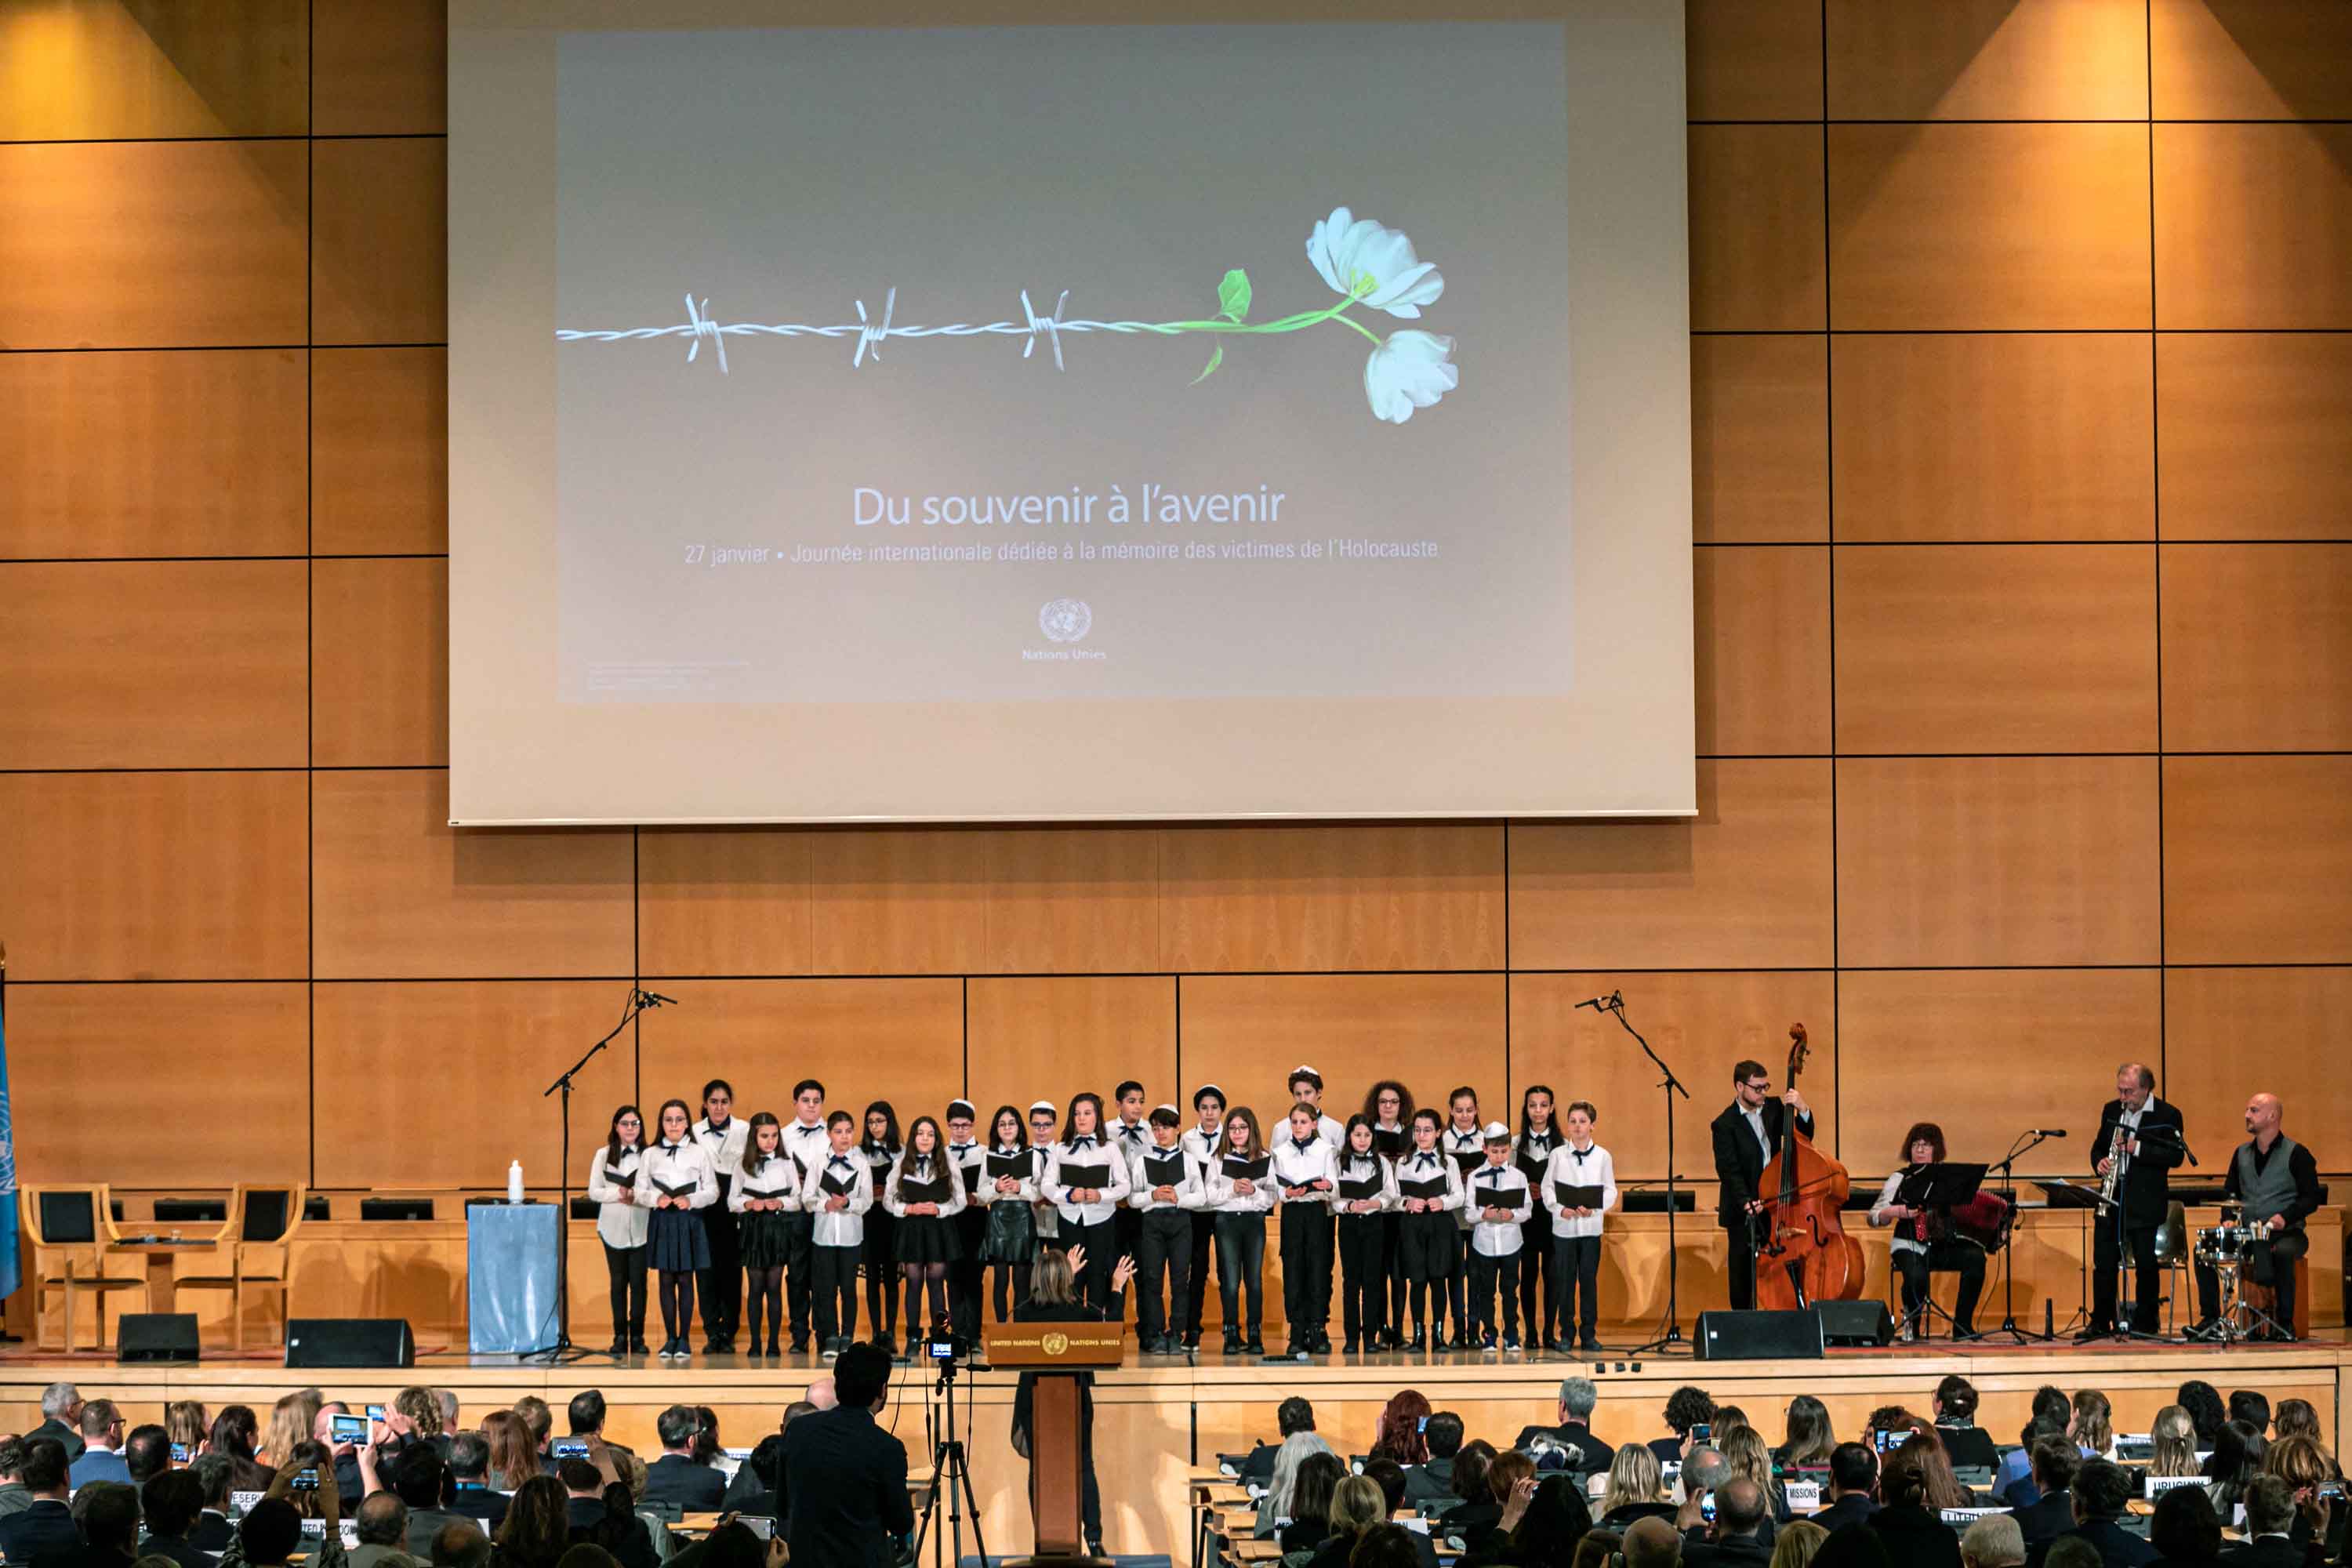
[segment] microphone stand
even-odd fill
[[[2049,1140],[2048,1134],[2035,1129],[2021,1136],[1991,1169],[2002,1173],[2001,1185],[2008,1199],[2001,1224],[2003,1319],[1999,1328],[1979,1337],[1987,1342],[2003,1338],[2017,1345],[2053,1341],[2057,1334],[2035,1334],[2020,1327],[2015,1320],[2013,1282],[2014,1232],[2018,1215],[2013,1171],[2014,1161]]]
[[[1678,1316],[1677,1174],[1675,1150],[1674,1095],[1679,1091],[1686,1100],[1689,1093],[1672,1069],[1626,1020],[1620,994],[1612,993],[1604,1008],[1636,1042],[1662,1074],[1659,1085],[1663,1096],[1665,1122],[1667,1164],[1666,1189],[1669,1248],[1668,1298],[1659,1332],[1629,1353],[1639,1354],[1656,1349],[1678,1348],[1684,1343]]]
[[[593,1353],[584,1348],[574,1347],[568,1335],[568,1271],[570,1195],[568,1182],[571,1166],[569,1114],[575,1077],[647,1008],[657,1005],[642,989],[632,987],[621,1020],[550,1085],[541,1097],[562,1093],[562,1153],[556,1228],[557,1244],[556,1340],[552,1345],[522,1356],[523,1364],[565,1364]]]

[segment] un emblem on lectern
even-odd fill
[[[1069,598],[1061,598],[1047,603],[1040,610],[1038,619],[1040,629],[1048,639],[1056,644],[1075,642],[1084,637],[1091,627],[1091,613],[1089,605],[1084,601]]]
[[[1045,1333],[1041,1340],[1041,1347],[1047,1356],[1058,1357],[1067,1353],[1070,1342],[1066,1334],[1057,1331]]]

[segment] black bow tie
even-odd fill
[[[706,1130],[714,1135],[724,1136],[730,1129],[732,1125],[731,1121],[726,1122],[706,1121]]]
[[[1415,1158],[1416,1163],[1426,1165],[1433,1165],[1437,1163],[1437,1157],[1433,1152],[1423,1151],[1416,1153]]]
[[[971,1142],[952,1143],[949,1145],[949,1152],[953,1154],[960,1154],[972,1150],[977,1147],[976,1143]]]
[[[835,1153],[828,1161],[829,1165],[851,1166],[853,1163],[849,1157],[844,1154]]]
[[[1570,1151],[1576,1161],[1580,1163],[1594,1151],[1588,1149],[1576,1149],[1571,1147]]]
[[[682,1145],[665,1142],[661,1146],[663,1152],[674,1154],[679,1151]]]
[[[1302,1153],[1310,1149],[1317,1141],[1314,1137],[1302,1139],[1294,1138],[1293,1142],[1295,1150]]]
[[[1073,1137],[1069,1146],[1074,1151],[1088,1149],[1094,1145],[1095,1140],[1090,1134]]]
[[[1141,1125],[1134,1125],[1121,1124],[1119,1130],[1121,1136],[1132,1140],[1139,1138],[1142,1134],[1143,1129]]]

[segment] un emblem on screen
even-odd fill
[[[1055,644],[1071,643],[1082,639],[1091,628],[1091,611],[1087,604],[1077,599],[1063,598],[1046,603],[1039,612],[1038,622],[1041,632]]]

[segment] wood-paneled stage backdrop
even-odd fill
[[[2339,1182],[2352,1158],[2352,8],[2329,0],[1691,0],[1688,12],[1699,799],[1696,821],[883,831],[450,832],[446,813],[445,36],[439,0],[0,0],[0,910],[18,1176],[166,1190],[299,1179],[331,1191],[499,1186],[511,1158],[551,1189],[558,1134],[539,1089],[610,1023],[633,979],[678,997],[585,1075],[582,1125],[728,1075],[754,1110],[814,1072],[844,1101],[1020,1103],[1137,1075],[1161,1099],[1209,1079],[1265,1109],[1294,1061],[1319,1064],[1340,1104],[1388,1073],[1433,1094],[1466,1080],[1497,1108],[1532,1080],[1597,1101],[1622,1173],[1662,1176],[1665,1144],[1649,1067],[1612,1023],[1571,1005],[1611,989],[1697,1092],[1679,1121],[1684,1170],[1706,1173],[1705,1129],[1739,1056],[1779,1061],[1791,1019],[1811,1026],[1822,1141],[1874,1177],[1913,1118],[1940,1119],[1960,1156],[1991,1159],[2023,1127],[2069,1126],[2027,1169],[2080,1171],[2117,1061],[2147,1059],[2215,1172],[2250,1091],[2270,1089]],[[435,1292],[357,1276],[331,1254],[313,1305],[412,1307]],[[415,1260],[457,1250],[429,1228],[376,1244]],[[1003,0],[963,20],[1089,14]],[[1686,1275],[1686,1310],[1713,1299],[1704,1266]],[[1201,16],[1258,17],[1260,7],[1202,0]]]

